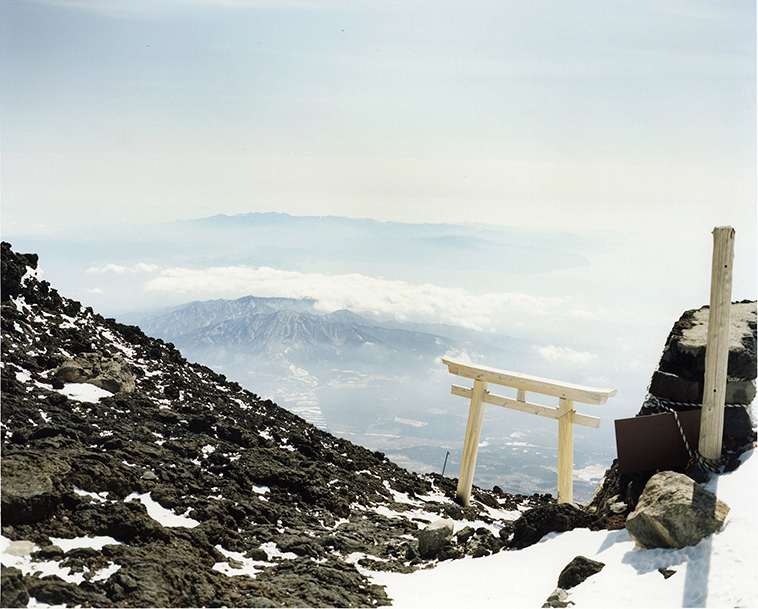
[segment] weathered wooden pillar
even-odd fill
[[[469,505],[474,473],[483,418],[484,408],[483,396],[488,383],[479,380],[474,380],[473,389],[462,458],[461,467],[457,490],[457,498],[459,503],[464,506]]]
[[[707,339],[703,400],[699,444],[699,452],[704,458],[714,461],[721,460],[726,385],[730,337],[731,291],[732,287],[734,242],[735,232],[732,227],[716,227],[713,232],[714,239],[708,328]]]
[[[560,397],[559,402],[558,475],[558,503],[573,503],[573,416],[574,412],[573,405],[573,401]]]

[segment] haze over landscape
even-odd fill
[[[733,299],[756,298],[756,18],[754,2],[344,2],[41,0],[0,4],[2,234],[17,250],[40,253],[44,280],[102,314],[140,325],[186,303],[245,297],[307,299],[307,313],[319,317],[346,309],[370,326],[440,337],[439,352],[425,351],[414,369],[411,346],[374,370],[358,360],[318,370],[294,359],[275,371],[263,370],[259,354],[255,366],[196,349],[231,376],[257,370],[244,384],[294,410],[315,403],[328,430],[386,452],[404,466],[439,470],[446,452],[462,442],[467,404],[449,393],[452,378],[437,359],[450,351],[484,364],[619,391],[607,405],[579,410],[603,418],[600,430],[577,430],[577,470],[607,466],[614,453],[612,420],[636,414],[670,327],[683,311],[708,304],[712,227],[731,224],[736,230]],[[488,410],[481,483],[510,476],[522,490],[550,491],[548,481],[522,475],[537,459],[554,468],[555,424]]]

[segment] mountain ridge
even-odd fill
[[[383,455],[329,434],[206,367],[187,360],[172,343],[148,337],[139,327],[121,324],[58,294],[38,273],[36,255],[17,254],[2,243],[2,495],[2,606],[25,606],[31,599],[50,604],[109,606],[374,606],[390,604],[383,588],[370,582],[371,569],[410,572],[439,558],[420,556],[417,535],[429,523],[442,517],[479,527],[475,535],[451,544],[447,558],[489,554],[506,548],[515,520],[529,507],[552,503],[550,496],[521,496],[474,488],[474,502],[464,509],[453,502],[455,482],[437,475],[421,476],[398,467]]]

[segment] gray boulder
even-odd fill
[[[419,533],[419,553],[422,558],[432,558],[437,555],[440,549],[448,543],[453,538],[454,525],[454,521],[447,519],[442,519],[434,522],[429,525]]]
[[[135,381],[130,366],[124,359],[117,355],[113,356],[106,356],[96,353],[85,353],[66,361],[54,371],[54,377],[58,382],[67,383],[89,383],[113,393],[132,393],[135,389]]]
[[[722,526],[730,508],[712,493],[702,487],[686,475],[666,470],[651,477],[640,497],[635,510],[627,517],[626,528],[632,538],[642,548],[680,548],[697,544],[705,537],[719,530]]]

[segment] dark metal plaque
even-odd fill
[[[619,472],[626,474],[654,470],[675,470],[682,471],[690,458],[673,414],[663,413],[616,420],[615,427]],[[691,450],[697,449],[699,441],[701,408],[677,413]]]

